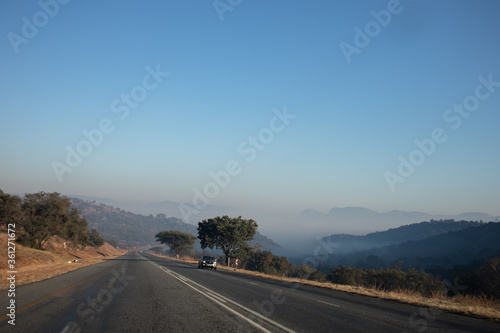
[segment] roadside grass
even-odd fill
[[[370,288],[346,285],[334,284],[330,282],[320,282],[303,279],[274,276],[258,272],[232,268],[220,265],[218,269],[230,271],[246,275],[261,277],[274,280],[313,286],[360,295],[394,301],[402,303],[435,309],[441,311],[496,321],[500,321],[500,302],[486,297],[473,296],[469,295],[459,295],[452,297],[447,296],[441,293],[436,293],[430,297],[425,297],[415,291],[409,290],[383,291],[376,287]],[[194,258],[185,256],[178,259],[171,257],[150,252],[147,252],[155,256],[195,264],[198,262]]]

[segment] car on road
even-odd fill
[[[217,259],[212,256],[209,256],[205,255],[199,259],[198,264],[198,268],[210,267],[211,268],[216,270],[217,268]]]

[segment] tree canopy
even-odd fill
[[[78,210],[70,207],[71,205],[69,199],[61,197],[58,192],[50,193],[40,192],[32,194],[26,194],[22,205],[22,209],[24,216],[20,224],[23,230],[19,238],[20,242],[35,248],[41,248],[51,237],[56,235],[77,245],[88,245],[87,224],[85,218],[80,217]]]
[[[23,201],[20,197],[11,195],[4,193],[0,188],[0,226],[2,229],[7,227],[9,223],[15,224],[21,222],[23,217],[22,210],[21,206]]]
[[[213,249],[214,247],[223,251],[226,257],[228,267],[230,263],[230,258],[234,256],[238,251],[246,246],[246,242],[253,239],[256,233],[258,226],[257,222],[251,219],[244,219],[240,216],[236,218],[232,218],[226,215],[208,219],[198,223],[198,237],[201,241],[201,245],[202,249],[209,248]]]
[[[0,221],[2,228],[6,227],[8,223],[15,223],[15,227],[17,231],[17,240],[20,244],[40,249],[51,237],[56,235],[76,245],[87,245],[89,242],[89,236],[87,233],[87,221],[81,216],[76,208],[71,208],[71,203],[69,199],[61,197],[58,192],[48,193],[42,192],[31,194],[26,194],[24,199],[7,194],[0,190]],[[97,237],[97,232],[93,232],[92,235]]]
[[[92,230],[88,230],[87,233],[89,240],[89,245],[93,246],[94,247],[99,247],[103,245],[104,245],[105,241],[97,231],[98,230],[93,229]]]
[[[179,231],[162,231],[156,234],[157,241],[159,241],[163,244],[168,245],[171,251],[177,255],[184,253],[193,248],[193,245],[196,239],[196,237],[190,234]]]

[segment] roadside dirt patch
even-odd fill
[[[58,237],[54,237],[46,243],[45,250],[37,250],[29,248],[16,244],[15,258],[16,282],[16,286],[20,286],[26,284],[47,279],[56,276],[90,265],[95,264],[107,259],[111,259],[126,253],[128,250],[117,249],[106,243],[102,246],[98,248],[91,247],[79,248],[73,248],[66,242]],[[4,233],[0,233],[0,289],[8,289],[9,282],[6,280],[8,276],[8,245],[7,235]]]

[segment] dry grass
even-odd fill
[[[69,272],[77,269],[83,267],[98,263],[103,259],[110,259],[126,253],[127,251],[114,248],[107,243],[99,248],[88,247],[76,249],[64,245],[64,241],[56,237],[50,240],[46,251],[37,250],[16,244],[15,268],[17,272],[16,277],[16,286],[20,286],[26,284],[43,280]],[[0,289],[8,289],[7,272],[9,269],[7,267],[7,235],[4,233],[0,233]]]
[[[261,277],[291,283],[296,283],[324,288],[355,294],[394,301],[407,304],[430,308],[442,311],[497,321],[500,321],[500,303],[484,297],[476,297],[468,295],[461,295],[453,297],[448,297],[440,293],[437,293],[431,297],[424,297],[418,293],[410,290],[386,291],[369,288],[354,286],[333,284],[329,282],[319,282],[296,278],[281,277],[269,275],[263,273],[219,266],[218,269],[233,271],[242,274]],[[198,263],[193,257],[184,257],[178,260],[190,263]],[[176,260],[177,259],[171,257],[150,253],[156,256]]]

